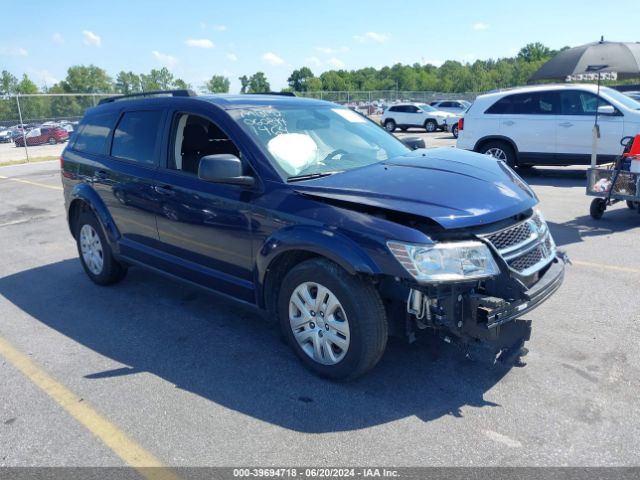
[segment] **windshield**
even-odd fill
[[[636,110],[640,110],[640,102],[614,89],[607,87],[601,87],[601,93],[605,94],[605,96],[615,100],[629,109]]]
[[[393,136],[368,119],[350,109],[328,106],[278,107],[268,106],[234,110],[228,111],[260,146],[283,177],[290,180],[295,177],[318,176],[322,174],[331,174],[364,166],[389,159],[409,152],[408,148]]]
[[[423,110],[423,111],[430,112],[437,111],[437,108],[435,108],[429,105],[423,104],[421,104],[417,106]]]

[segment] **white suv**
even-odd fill
[[[478,96],[459,124],[457,147],[491,155],[504,161],[511,166],[589,164],[592,146],[592,131],[597,107],[601,137],[598,144],[598,163],[611,161],[623,151],[620,142],[622,138],[640,133],[640,103],[617,91],[606,87],[601,87],[599,103],[596,96],[597,86],[588,84],[564,84],[525,87],[510,89]]]
[[[381,122],[384,127],[387,131],[392,132],[399,128],[404,131],[408,128],[416,127],[423,128],[428,132],[433,132],[437,130],[443,130],[447,129],[447,124],[446,120],[455,118],[455,115],[447,112],[440,111],[426,104],[414,103],[402,103],[392,105],[385,110],[382,117]]]

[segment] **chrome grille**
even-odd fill
[[[532,233],[530,225],[526,222],[513,227],[488,235],[487,239],[492,243],[497,250],[503,250],[519,244],[525,241],[531,237]]]
[[[528,276],[534,274],[552,261],[556,253],[556,248],[544,219],[535,212],[530,218],[522,222],[499,231],[480,236],[490,243],[507,264],[510,269],[523,276]]]

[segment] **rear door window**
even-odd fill
[[[527,115],[555,115],[559,110],[559,97],[557,92],[553,91],[547,92],[532,92],[510,95],[499,100],[486,111],[487,114],[504,114]]]
[[[119,122],[114,133],[111,151],[111,156],[121,159],[146,165],[156,165],[158,162],[158,150],[159,138],[162,128],[163,110],[149,110],[147,111],[133,111],[125,112]]]

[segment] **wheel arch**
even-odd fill
[[[475,152],[479,152],[483,146],[487,143],[494,141],[501,141],[505,142],[510,145],[513,149],[517,159],[519,155],[519,151],[514,141],[510,138],[505,136],[499,135],[490,135],[480,138],[475,144],[473,150]]]
[[[70,200],[67,218],[70,231],[73,237],[75,235],[77,222],[81,214],[85,211],[90,211],[96,216],[106,238],[112,248],[115,249],[117,241],[120,237],[120,234],[111,215],[103,201],[95,190],[86,184],[77,184],[70,193]]]
[[[325,258],[335,263],[352,275],[361,275],[374,276],[381,273],[380,268],[356,243],[344,236],[333,233],[329,235],[320,227],[296,227],[277,232],[265,240],[257,255],[254,273],[256,286],[257,303],[260,308],[273,312],[277,302],[279,287],[279,282],[289,270],[299,263],[314,258]]]

